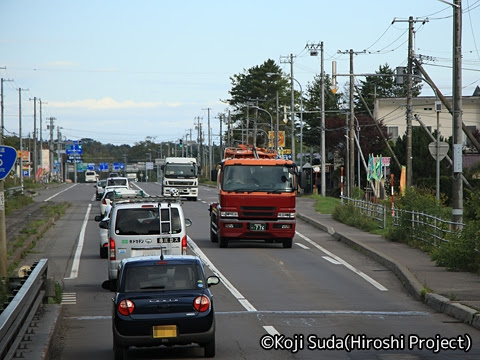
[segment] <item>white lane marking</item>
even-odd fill
[[[85,236],[85,231],[88,221],[91,208],[91,204],[89,204],[86,212],[80,233],[78,239],[78,243],[74,258],[70,275],[70,277],[64,279],[74,279],[78,277],[79,268],[80,264],[81,253],[82,253]]]
[[[62,296],[61,304],[64,305],[72,305],[76,304],[76,293],[63,293]]]
[[[307,250],[310,249],[310,248],[303,244],[295,242],[296,245],[302,248]]]
[[[334,259],[330,257],[326,256],[323,256],[321,257],[328,261],[334,264],[338,265],[342,264],[341,263]]]
[[[281,335],[280,334],[273,326],[263,326],[263,327],[267,332],[269,334],[273,336],[277,335]]]
[[[78,184],[75,184],[55,194],[44,200],[43,201],[45,202],[50,200],[51,199],[64,192],[71,189],[72,188]]]
[[[196,254],[215,275],[217,275],[225,286],[247,311],[257,311],[255,307],[240,293],[214,265],[192,239],[188,235],[188,243],[191,248]]]
[[[398,312],[378,311],[365,311],[343,310],[334,310],[330,311],[326,310],[308,311],[263,311],[249,312],[256,315],[260,314],[283,315],[322,315],[326,316],[333,315],[331,316],[343,315],[364,316],[369,317],[376,316],[381,317],[390,316],[394,317],[398,316],[403,317],[430,316],[432,313],[420,311],[402,311]],[[111,320],[112,316],[110,315],[101,315],[93,316],[85,315],[83,316],[73,316],[71,317],[67,316],[63,319],[84,320]],[[216,311],[215,316],[245,315],[246,311],[228,311],[224,312],[220,311]],[[279,334],[274,327],[266,325],[264,328],[270,335]]]
[[[315,247],[326,254],[340,263],[358,275],[381,291],[388,291],[388,289],[364,273],[348,263],[336,255],[327,250],[299,232],[296,232],[296,234]]]

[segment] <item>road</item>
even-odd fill
[[[395,276],[382,266],[307,224],[299,221],[292,249],[284,249],[281,244],[247,243],[231,243],[227,249],[221,249],[209,240],[209,219],[208,204],[216,198],[216,190],[202,185],[198,202],[184,202],[185,215],[194,222],[189,229],[189,253],[201,256],[207,266],[208,274],[215,273],[221,277],[222,283],[213,288],[217,326],[216,339],[218,359],[474,359],[480,358],[480,332],[443,314],[435,311],[410,297]],[[70,201],[72,205],[60,221],[45,234],[44,239],[26,260],[27,264],[39,258],[49,258],[49,277],[53,277],[63,285],[64,292],[62,329],[55,341],[56,359],[113,359],[110,312],[112,293],[101,289],[101,282],[107,278],[107,262],[99,257],[98,224],[93,219],[99,210],[99,203],[94,200],[94,187],[90,184],[70,184],[42,192],[35,201]],[[128,353],[132,359],[195,359],[203,356],[203,349],[190,346],[178,348],[132,349]],[[160,195],[160,185],[152,183],[137,183],[141,188],[151,195]],[[350,339],[362,350],[346,351],[344,339]],[[468,352],[450,347],[464,348],[469,347]]]

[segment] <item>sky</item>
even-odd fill
[[[34,127],[34,97],[42,101],[42,138],[49,137],[48,119],[54,117],[55,137],[59,126],[62,138],[69,140],[91,138],[102,143],[134,145],[147,139],[157,142],[175,141],[191,133],[196,140],[197,134],[195,127],[199,120],[207,130],[209,115],[213,143],[219,143],[219,114],[227,113],[231,77],[272,59],[289,75],[291,64],[283,62],[286,56],[294,55],[294,77],[305,89],[320,72],[320,56],[310,56],[305,45],[324,43],[325,72],[331,76],[332,61],[336,61],[338,74],[349,73],[349,49],[354,50],[354,72],[358,74],[373,73],[386,63],[392,68],[407,65],[408,19],[411,15],[415,21],[414,54],[428,56],[424,67],[443,94],[449,96],[452,92],[452,66],[453,6],[437,0],[346,0],[342,1],[308,0],[244,0],[240,1],[220,0],[164,0],[81,0],[0,0],[0,76],[3,80],[5,136],[18,134],[21,126],[23,136],[32,136]],[[480,86],[480,0],[463,0],[462,55],[462,83],[464,96],[471,96],[476,86]],[[338,77],[341,90],[348,81],[348,77]],[[434,95],[427,84],[421,95]],[[40,122],[39,105],[37,101],[37,128]]]

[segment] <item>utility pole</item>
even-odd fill
[[[39,100],[39,145],[40,143],[39,150],[39,166],[42,170],[42,176],[43,174],[43,151],[42,126],[42,104],[46,104],[44,101],[43,103],[41,99],[37,99]]]
[[[461,224],[463,221],[463,184],[462,180],[463,170],[462,147],[463,149],[462,118],[463,105],[462,102],[462,37],[462,15],[461,0],[455,0],[453,8],[454,13],[453,22],[453,71],[452,75],[453,87],[453,133],[453,169],[452,192],[452,221]],[[457,227],[461,227],[459,224]]]
[[[23,194],[23,151],[22,132],[22,111],[21,92],[24,91],[28,91],[28,89],[24,89],[20,88],[18,89],[19,93],[19,134],[20,154],[20,181],[21,191]]]
[[[34,128],[33,137],[34,145],[33,143],[34,148],[33,155],[33,179],[35,183],[36,181],[37,161],[38,157],[37,150],[37,124],[36,126],[37,115],[36,111],[37,99],[35,96],[34,98],[29,100],[33,100],[34,104]]]
[[[5,208],[4,185],[4,180],[0,180],[0,280],[6,279],[7,275],[7,248],[6,237],[5,214]],[[3,81],[13,81],[1,78],[0,84],[1,90],[0,98],[1,102],[1,124],[0,141],[0,145],[3,145],[4,127],[4,100]]]
[[[1,137],[0,141],[0,145],[3,144],[4,132],[4,96],[3,83],[6,82],[10,82],[14,80],[10,79],[7,79],[1,78],[0,81],[0,87],[1,95],[0,93],[1,99],[1,130],[0,137]],[[6,69],[5,66],[4,68],[0,68],[1,69]]]
[[[211,108],[201,109],[203,110],[207,110],[208,118],[208,132],[207,130],[208,138],[209,157],[208,169],[207,173],[208,179],[210,176],[210,172],[212,168],[212,155],[211,140],[211,136],[210,117],[210,112]]]
[[[53,121],[56,120],[54,117],[47,118],[50,122],[49,128],[50,132],[49,149],[49,180],[52,181],[52,172],[54,163],[53,154],[54,149],[53,148],[53,132],[54,128]],[[74,153],[74,169],[76,170],[76,157]],[[76,182],[76,172],[75,173],[75,184]]]
[[[413,70],[414,48],[413,40],[414,28],[414,24],[417,22],[422,22],[422,24],[428,22],[428,18],[424,19],[416,19],[415,21],[411,15],[408,20],[393,19],[392,23],[399,22],[408,22],[409,26],[407,64],[407,88],[406,111],[406,125],[407,123],[406,133],[406,187],[412,186],[413,165],[412,142],[412,126],[413,112],[412,108],[413,86]]]
[[[281,63],[289,63],[290,65],[291,88],[291,141],[291,145],[292,161],[294,162],[296,161],[295,146],[295,107],[294,100],[295,102],[294,95],[294,80],[293,65],[294,61],[293,60],[295,56],[291,53],[289,57],[282,56],[280,60]],[[288,60],[285,59],[287,58]]]
[[[321,78],[321,125],[320,123],[321,131],[321,196],[326,197],[326,175],[325,146],[325,89],[324,56],[324,46],[323,41],[318,44],[308,44],[307,42],[306,48],[310,50],[310,56],[318,56],[318,49],[320,49],[321,57],[320,80]]]

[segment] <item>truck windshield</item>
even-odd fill
[[[196,168],[194,165],[190,164],[168,164],[166,165],[165,166],[164,173],[166,177],[183,178],[192,178],[197,176],[196,172]]]
[[[294,191],[294,175],[290,172],[288,167],[279,165],[275,166],[245,165],[230,165],[224,167],[224,173],[222,183],[222,189],[226,191],[243,192],[252,192],[256,191],[269,192],[290,192]]]

